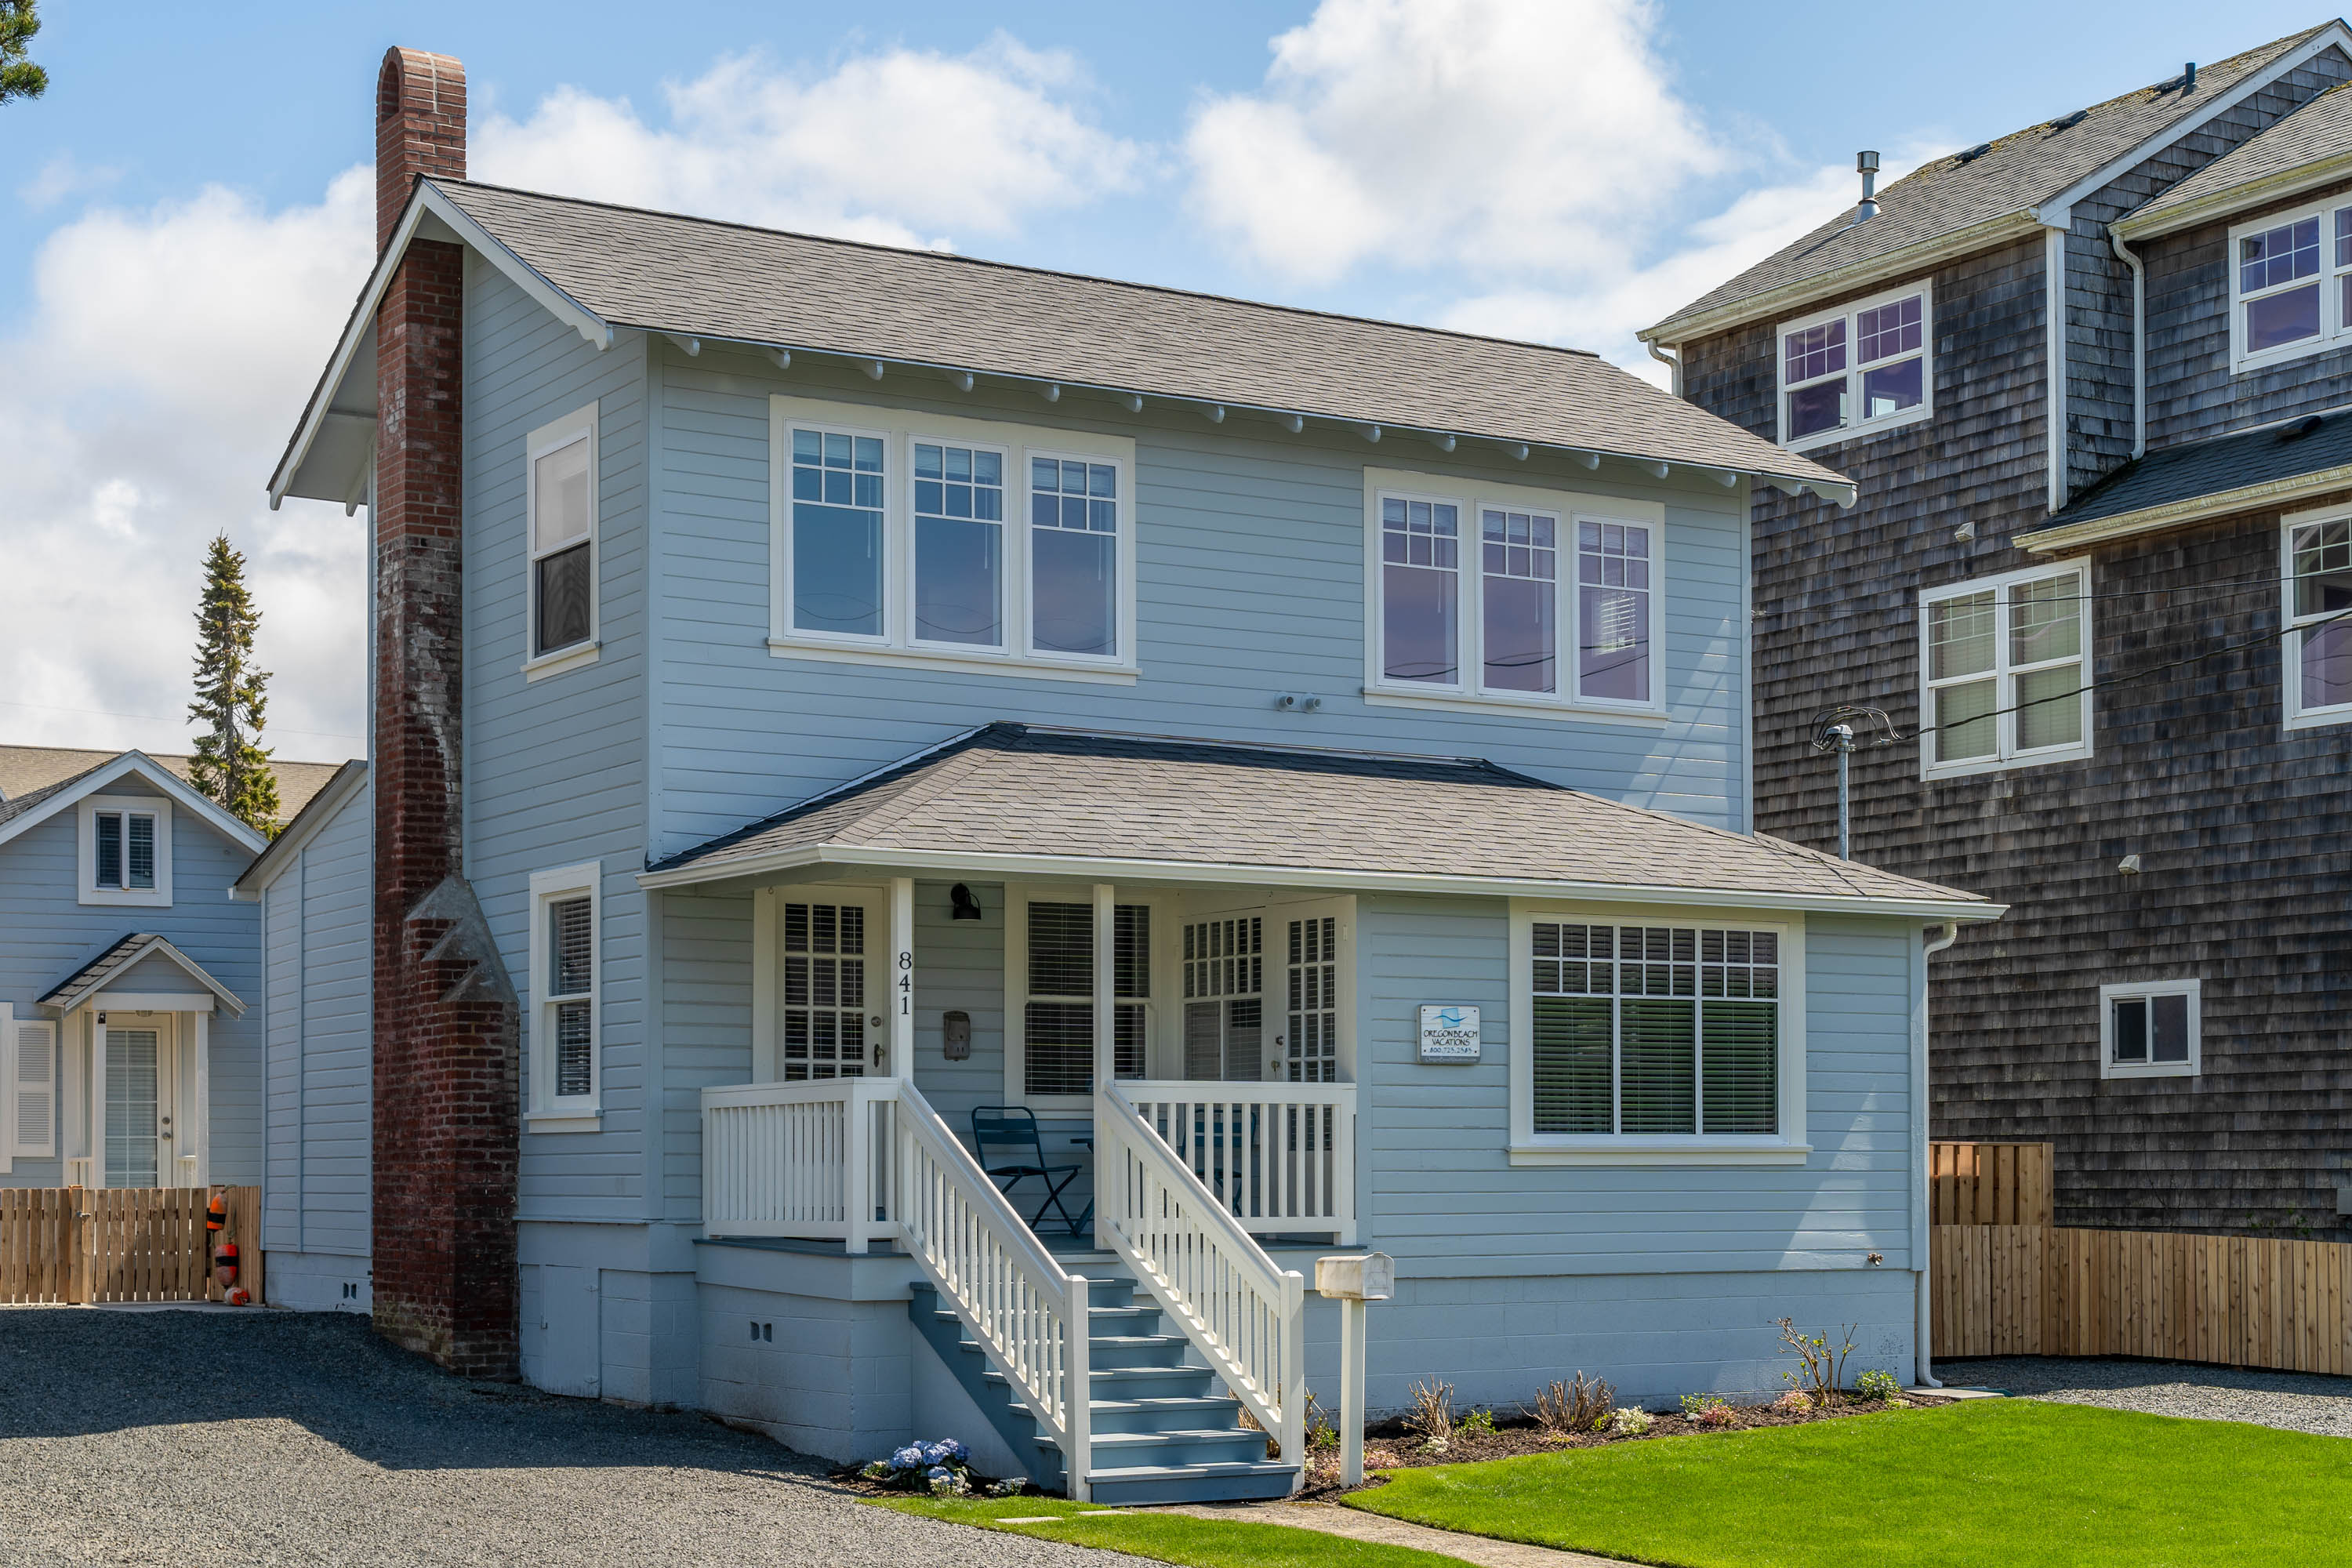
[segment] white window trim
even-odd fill
[[[2194,978],[2104,984],[2099,991],[2099,1041],[2100,1076],[2103,1079],[2171,1077],[2197,1077],[2201,1073],[2201,981]],[[2189,1055],[2185,1063],[2117,1063],[2114,1058],[2114,1002],[2118,999],[2147,998],[2173,994],[2188,996]]]
[[[530,879],[530,921],[528,984],[525,990],[530,1068],[530,1109],[523,1117],[528,1130],[536,1132],[597,1131],[601,1127],[603,958],[601,861],[533,872]],[[557,1096],[551,1091],[555,1081],[553,1003],[546,999],[546,984],[551,954],[546,921],[551,903],[584,894],[589,898],[592,937],[590,1030],[591,1089],[585,1096]]]
[[[2352,343],[2352,321],[2343,320],[2340,278],[2352,273],[2352,267],[2336,267],[2333,213],[2338,208],[2352,208],[2352,194],[2232,226],[2229,230],[2224,261],[2228,268],[2231,356],[2232,375],[2320,354]],[[2252,353],[2245,347],[2244,307],[2250,298],[2241,290],[2240,243],[2245,237],[2285,226],[2308,217],[2319,218],[2320,268],[2311,278],[2262,291],[2252,298],[2262,298],[2315,282],[2320,290],[2320,331],[2316,336]]]
[[[88,906],[170,907],[173,902],[173,864],[172,803],[167,797],[95,795],[84,797],[78,805],[78,903]],[[96,885],[97,859],[95,818],[102,812],[151,813],[155,818],[156,885],[152,889],[103,889]]]
[[[528,680],[536,680],[596,661],[601,647],[601,572],[602,566],[599,405],[593,402],[530,433],[526,439],[523,535],[525,549],[525,614],[522,636],[524,658],[519,668]],[[541,556],[536,546],[536,474],[540,458],[583,438],[587,444],[587,544],[590,554],[589,632],[585,639],[541,653],[535,651],[538,619],[538,563]]]
[[[1510,910],[1508,1040],[1509,1120],[1508,1159],[1513,1166],[1764,1166],[1805,1164],[1812,1152],[1806,1137],[1806,947],[1803,917],[1748,918],[1738,912],[1627,906],[1594,907],[1514,899]],[[1533,1129],[1533,925],[1538,921],[1565,921],[1622,926],[1668,924],[1709,929],[1774,931],[1780,942],[1780,1046],[1777,1118],[1780,1131],[1773,1135],[1718,1135],[1538,1134]]]
[[[1133,684],[1138,678],[1137,500],[1135,443],[1129,438],[1007,422],[776,395],[770,397],[770,654],[776,658],[926,668],[929,669],[1107,684]],[[791,627],[791,429],[797,425],[884,439],[884,633],[879,637],[814,634]],[[1005,581],[1006,647],[1001,654],[963,645],[917,642],[914,638],[912,447],[918,443],[982,447],[1002,452],[1007,462],[1003,570]],[[1116,536],[1118,654],[1108,658],[1036,652],[1032,640],[1029,459],[1034,455],[1108,464],[1118,469],[1118,529]]]
[[[1665,508],[1662,503],[1465,480],[1413,471],[1367,468],[1365,471],[1365,652],[1363,697],[1371,703],[1554,718],[1655,721],[1667,717],[1664,631],[1667,589]],[[1389,679],[1384,673],[1384,616],[1381,504],[1391,497],[1441,502],[1458,508],[1461,533],[1456,578],[1459,679],[1450,685]],[[1550,695],[1485,689],[1481,511],[1488,507],[1556,516],[1563,531],[1555,564],[1556,622],[1560,691]],[[1578,526],[1587,521],[1644,527],[1653,534],[1648,624],[1652,700],[1635,704],[1576,695],[1580,626],[1577,614]]]
[[[2294,612],[2295,584],[2293,542],[2296,529],[2352,518],[2352,509],[2338,506],[2283,514],[2279,538],[2283,625],[2291,629],[2280,639],[2284,727],[2290,731],[2352,722],[2352,702],[2306,709],[2302,706],[2301,652],[2304,638],[2300,627],[2331,618],[2334,614],[2299,617]]]
[[[1923,737],[1919,751],[1922,779],[1939,780],[2089,759],[2094,753],[2095,732],[2095,691],[2085,689],[2079,699],[2083,705],[2082,740],[2077,743],[2021,751],[2015,747],[2014,669],[2009,663],[2011,602],[2009,591],[2019,584],[2075,574],[2079,585],[2076,605],[2080,619],[2080,662],[2086,689],[2094,680],[2092,582],[2088,562],[2047,564],[1918,591],[1917,639],[1919,721],[1922,729],[1936,722],[1930,676],[1931,605],[1990,591],[1994,593],[1996,662],[1991,674],[1996,681],[1996,751],[1994,756],[1943,763],[1934,762],[1935,737]],[[1987,678],[1981,674],[1953,678],[1953,683]]]
[[[1911,283],[1778,323],[1772,339],[1775,431],[1780,445],[1792,451],[1804,451],[1879,434],[1932,419],[1935,410],[1935,325],[1932,279],[1924,278]],[[1855,418],[1834,429],[1792,439],[1788,433],[1786,341],[1788,334],[1845,317],[1847,321],[1847,406],[1850,411],[1860,409],[1863,367],[1858,361],[1858,337],[1853,319],[1858,314],[1916,294],[1922,299],[1922,401],[1918,405],[1874,419]]]

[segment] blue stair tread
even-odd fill
[[[1089,1496],[1103,1504],[1239,1501],[1269,1500],[1288,1497],[1297,1489],[1297,1468],[1271,1462],[1225,1462],[1191,1466],[1100,1468],[1088,1470]]]
[[[1275,1461],[1215,1461],[1192,1465],[1162,1466],[1095,1467],[1089,1469],[1088,1480],[1095,1483],[1116,1480],[1256,1476],[1292,1477],[1299,1473],[1300,1467]]]
[[[1091,1440],[1098,1455],[1106,1448],[1146,1448],[1161,1446],[1254,1440],[1261,1444],[1265,1441],[1264,1433],[1236,1426],[1219,1428],[1177,1429],[1141,1432],[1097,1431],[1091,1433]]]

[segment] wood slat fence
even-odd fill
[[[210,1235],[204,1225],[211,1193],[204,1189],[0,1189],[0,1302],[72,1304],[142,1301],[221,1300],[226,1292],[212,1276]],[[236,1242],[239,1252],[238,1284],[262,1300],[259,1188],[247,1186],[220,1189],[227,1205],[223,1239]]]
[[[2050,1145],[1937,1144],[1933,1148],[1931,1205],[1932,1352],[1938,1358],[1996,1355],[2124,1355],[2335,1374],[2352,1374],[2352,1245],[2270,1238],[2057,1227],[2050,1223]]]

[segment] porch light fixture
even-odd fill
[[[982,910],[976,897],[965,884],[958,883],[950,889],[951,919],[955,921],[980,921],[982,917]]]

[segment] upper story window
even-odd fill
[[[2091,731],[2086,652],[2090,643],[2089,585],[2084,567],[2036,569],[1922,593],[1923,721],[1931,728],[1923,743],[1923,770],[1929,778],[2088,757]]]
[[[2290,631],[2282,642],[2286,721],[2289,727],[2352,721],[2352,516],[2342,515],[2308,521],[2305,514],[2286,519],[2284,525],[2285,619]]]
[[[594,862],[532,874],[530,886],[532,917],[530,947],[531,982],[530,1014],[531,1126],[534,1131],[594,1131],[601,1102],[601,1058],[599,1037],[601,865]]]
[[[2232,227],[2230,233],[2232,372],[2300,358],[2352,341],[2352,206],[2321,205]]]
[[[1932,301],[1930,287],[1925,282],[1781,325],[1778,336],[1780,440],[1799,449],[1916,422],[1931,414],[1932,381],[1927,347]]]
[[[529,520],[529,575],[526,591],[529,639],[524,672],[532,677],[589,660],[595,652],[597,631],[596,511],[596,406],[592,405],[532,433],[528,439],[527,509]]]
[[[913,659],[966,668],[1084,679],[1131,679],[1135,665],[1131,441],[781,397],[772,398],[772,439],[780,482],[773,502],[772,651],[781,656],[860,660]]]
[[[1427,476],[1373,470],[1370,478],[1367,697],[1381,700],[1654,712],[1662,706],[1658,667],[1663,510],[1651,504],[1458,484]]]
[[[168,906],[172,900],[171,805],[161,797],[124,797],[92,795],[79,803],[79,902],[83,904]]]

